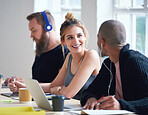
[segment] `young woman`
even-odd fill
[[[60,31],[61,38],[61,42],[64,47],[65,44],[70,51],[70,52],[67,56],[62,68],[61,69],[59,73],[55,79],[51,84],[42,84],[42,87],[45,92],[49,92],[53,94],[59,95],[63,95],[68,98],[72,98],[73,97],[76,99],[80,99],[80,98],[82,91],[86,89],[89,85],[95,78],[95,77],[98,73],[100,68],[100,62],[98,54],[95,50],[89,50],[85,48],[85,43],[87,39],[87,32],[83,25],[79,20],[74,17],[73,13],[69,12],[65,17],[66,20],[65,21],[61,26]]]
[[[84,90],[89,86],[95,78],[96,76],[99,72],[100,66],[100,62],[98,53],[94,50],[89,50],[85,48],[85,43],[87,39],[87,32],[83,25],[79,20],[74,17],[73,13],[70,13],[69,11],[65,17],[66,20],[65,21],[60,28],[61,42],[64,47],[65,44],[70,51],[70,52],[67,56],[63,65],[57,76],[52,83],[44,83],[40,84],[45,92],[50,92],[48,93],[59,95],[63,95],[68,98],[74,98],[79,100],[82,92]],[[18,89],[19,87],[25,87],[24,85],[20,84],[17,82],[15,82],[15,87],[16,85]]]

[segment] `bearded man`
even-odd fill
[[[29,22],[28,26],[31,33],[30,37],[31,37],[36,44],[35,54],[36,52],[35,60],[32,67],[32,78],[37,80],[41,83],[48,83],[52,82],[57,75],[59,71],[63,64],[65,57],[69,51],[68,50],[65,46],[63,49],[60,40],[60,36],[57,34],[55,26],[55,21],[53,17],[50,12],[46,11],[42,12],[39,12],[33,13],[26,17]],[[14,86],[9,84],[10,91],[17,92],[18,90],[17,84],[21,87],[17,81],[18,77],[14,77],[16,76],[6,79],[5,83],[7,84],[14,81],[15,78],[15,86],[16,87],[12,87],[10,86]],[[45,29],[46,23],[49,23],[52,27],[49,32]],[[21,78],[20,80],[19,78],[18,82],[20,81],[22,82]]]

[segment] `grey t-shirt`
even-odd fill
[[[71,67],[72,55],[70,54],[68,62],[67,72],[64,84],[65,84],[65,87],[67,87],[70,83],[74,77],[76,73],[74,74],[71,73]],[[96,75],[91,75],[87,81],[77,94],[72,98],[79,100],[80,100],[82,92],[91,84],[94,79],[95,79]],[[85,54],[81,61],[81,64],[83,60],[85,56]]]

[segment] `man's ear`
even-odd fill
[[[104,47],[105,45],[105,41],[102,37],[101,39],[101,47]]]

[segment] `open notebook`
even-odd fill
[[[15,93],[1,93],[1,95],[14,98],[14,97],[18,97],[19,96],[18,92],[13,92]]]
[[[81,114],[92,114],[105,115],[117,115],[115,114],[120,115],[124,115],[122,114],[130,115],[134,115],[134,113],[126,110],[83,110],[82,109]]]

